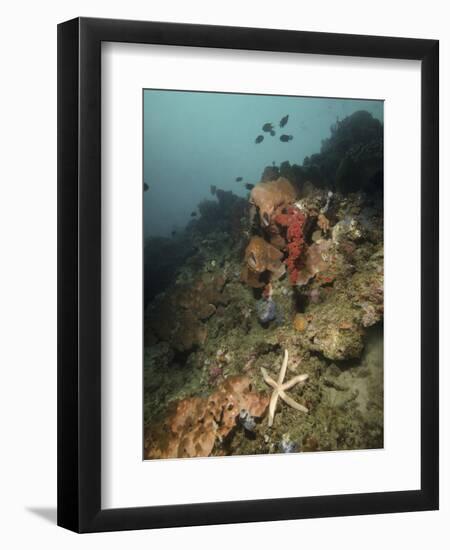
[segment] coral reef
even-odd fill
[[[225,191],[216,187],[214,195],[217,200],[204,199],[198,206],[200,217],[190,222],[190,228],[204,235],[211,233],[213,231],[220,231],[227,232],[236,240],[239,236],[244,223],[242,219],[247,216],[248,204],[246,200],[230,191]]]
[[[259,236],[253,236],[250,240],[245,250],[244,265],[241,274],[241,279],[250,286],[257,288],[264,287],[269,278],[276,279],[280,278],[285,273],[285,268],[282,262],[283,255],[282,252]],[[266,280],[263,279],[266,274]]]
[[[260,183],[253,188],[250,195],[250,204],[255,206],[259,214],[260,222],[263,227],[268,227],[271,223],[273,214],[281,207],[293,203],[296,199],[298,195],[298,191],[288,179],[281,177],[276,180],[273,180]]]
[[[325,301],[318,303],[311,299],[306,310],[306,314],[294,319],[294,326],[300,334],[302,345],[307,349],[320,352],[327,358],[333,360],[343,360],[359,358],[363,349],[364,329],[380,321],[383,315],[383,253],[379,251],[372,254],[358,270],[351,275],[349,267],[345,263],[341,264],[342,270],[333,274],[328,271],[328,263],[320,259],[314,266],[316,277],[321,276],[320,281],[335,281],[334,288]],[[329,255],[330,261],[333,265],[333,256]]]
[[[144,305],[146,306],[156,295],[164,290],[174,279],[178,270],[182,267],[187,258],[193,253],[193,246],[191,241],[182,236],[173,239],[158,237],[146,238],[144,245]]]
[[[177,352],[185,352],[204,344],[207,337],[207,328],[203,322],[216,313],[218,306],[228,303],[228,296],[222,291],[226,281],[223,276],[206,273],[191,284],[182,284],[176,285],[172,292],[159,295],[149,306],[146,311],[145,322],[146,337],[149,338],[148,334],[153,334],[154,339],[168,342]]]
[[[278,179],[280,175],[280,171],[278,167],[273,165],[271,166],[266,166],[261,177],[261,182],[267,182],[271,181],[276,180]]]
[[[322,353],[327,359],[334,360],[340,360],[355,359],[360,357],[363,349],[363,332],[361,327],[357,321],[357,318],[351,310],[346,310],[340,303],[338,309],[336,303],[332,301],[328,302],[310,313],[308,317],[309,321],[303,331],[300,331],[301,336],[300,341],[306,349]]]
[[[256,307],[257,315],[260,322],[264,325],[268,324],[272,321],[276,320],[277,316],[277,310],[276,305],[273,299],[271,297],[267,298],[264,298],[257,302]]]
[[[369,192],[382,192],[383,184],[383,125],[367,111],[358,111],[331,126],[331,136],[323,141],[320,153],[315,154],[305,159],[302,167],[304,177],[320,187],[332,187],[343,193],[349,193],[361,190]]]
[[[145,436],[145,458],[172,458],[210,456],[216,441],[222,443],[243,417],[249,422],[249,417],[261,417],[267,408],[269,400],[266,394],[255,391],[249,378],[245,376],[237,376],[226,379],[208,398],[193,397],[172,403],[169,412],[162,422],[148,429]]]
[[[333,242],[329,239],[320,239],[309,246],[306,251],[301,269],[299,269],[295,282],[300,287],[305,285],[316,276],[315,282],[320,285],[332,283],[336,278],[339,272],[342,272],[345,268],[351,266],[345,266],[343,257],[338,251]]]
[[[308,179],[307,174],[302,166],[295,164],[291,165],[288,161],[284,161],[286,162],[281,163],[279,172],[281,177],[283,177],[287,179],[295,185],[297,189],[301,189],[304,182]]]

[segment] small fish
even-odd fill
[[[273,124],[269,122],[267,122],[262,126],[262,130],[265,132],[269,132],[273,131]]]
[[[177,233],[174,229],[171,233],[172,238],[173,237],[176,236]]]
[[[272,137],[276,135],[276,133],[273,129],[270,133],[270,134]]]
[[[197,215],[197,214],[194,210],[191,214],[191,217],[196,217]]]
[[[246,183],[245,186],[246,189],[250,191],[255,187],[254,184],[248,183]]]
[[[293,136],[292,135],[288,135],[284,134],[280,136],[280,141],[284,142],[288,142],[292,140],[293,138]]]
[[[255,138],[255,143],[257,144],[261,143],[264,139],[264,136],[262,135],[258,135],[256,139]]]
[[[281,119],[279,124],[280,128],[284,127],[287,123],[289,118],[289,115],[287,115],[285,116]]]
[[[212,195],[215,195],[217,190],[217,187],[215,185],[211,185],[210,187],[210,191]]]
[[[145,191],[143,192],[148,191],[149,187],[149,186],[145,181],[144,183],[144,187],[143,185],[144,190]]]
[[[244,179],[241,177],[236,177],[235,181],[238,182],[240,182]]]

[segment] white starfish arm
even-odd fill
[[[261,368],[261,371],[264,379],[267,384],[271,386],[274,390],[278,389],[278,384],[268,375],[266,370],[263,368]]]
[[[278,394],[288,405],[297,410],[300,411],[307,413],[308,409],[304,406],[298,403],[287,395],[284,391],[280,390],[279,390]]]
[[[269,405],[268,425],[270,428],[273,424],[274,417],[277,403],[279,394],[278,395],[278,391],[274,391],[272,394]]]
[[[283,362],[279,373],[278,380],[278,385],[282,384],[285,377],[288,361],[288,351],[289,350],[285,349]]]
[[[284,391],[285,391],[291,388],[298,383],[299,383],[303,384],[308,377],[308,375],[306,374],[303,374],[296,376],[287,382],[282,385],[280,389]]]

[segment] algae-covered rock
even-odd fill
[[[147,309],[145,322],[146,330],[159,339],[168,343],[176,350],[180,352],[188,352],[197,347],[201,346],[205,343],[208,332],[207,327],[204,322],[216,313],[218,304],[226,304],[228,300],[227,296],[223,291],[225,280],[223,276],[219,274],[206,273],[189,284],[181,284],[175,285],[154,300]]]
[[[336,122],[330,129],[331,133],[330,137],[323,140],[320,152],[306,158],[302,167],[305,179],[311,181],[319,187],[330,187],[345,194],[363,190],[373,193],[383,191],[383,124],[366,111],[358,111],[345,118]]]
[[[306,349],[322,353],[328,360],[342,360],[359,358],[363,349],[363,331],[359,322],[359,312],[343,300],[329,300],[329,301],[309,309],[307,317],[296,318],[295,324],[302,344]]]
[[[182,236],[173,238],[157,237],[146,238],[144,246],[144,307],[158,294],[164,291],[174,280],[178,271],[184,263],[193,253],[193,243],[188,239]]]

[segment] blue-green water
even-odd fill
[[[318,98],[147,90],[144,93],[144,180],[150,187],[144,195],[144,236],[169,236],[173,230],[180,230],[187,224],[201,199],[210,198],[210,185],[245,196],[249,193],[243,184],[259,182],[264,167],[273,163],[277,165],[286,160],[301,165],[305,157],[320,151],[322,141],[330,136],[330,126],[359,110],[366,110],[383,123],[383,101]],[[275,137],[261,130],[266,121],[274,123]],[[284,128],[279,128],[279,122],[287,114],[290,118]],[[294,136],[291,141],[283,142],[278,138],[283,134]],[[254,139],[259,135],[265,135],[262,143],[256,144]],[[235,181],[238,176],[244,179],[240,182]]]
[[[326,451],[381,448],[384,442],[383,389],[383,193],[384,189],[383,110],[382,101],[163,91],[144,92],[144,411],[144,458],[153,459]],[[267,410],[273,387],[269,380],[295,379],[289,390],[289,400]]]

